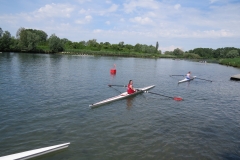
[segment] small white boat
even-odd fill
[[[195,79],[196,77],[197,76],[193,76],[193,78],[189,79],[185,78],[182,80],[178,81],[178,83],[188,82]]]
[[[65,144],[61,144],[53,146],[41,148],[23,152],[10,155],[6,156],[0,157],[0,160],[24,160],[28,159],[42,155],[52,152],[62,149],[67,148],[70,143],[63,143]]]
[[[118,100],[126,98],[132,96],[142,93],[145,91],[146,91],[156,86],[154,85],[152,85],[147,87],[141,88],[136,89],[138,90],[138,91],[134,93],[130,94],[129,94],[126,92],[123,93],[117,96],[110,98],[107,99],[93,104],[89,105],[90,108],[92,108],[108,103]]]

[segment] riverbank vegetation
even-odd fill
[[[0,27],[0,52],[20,52],[43,53],[51,53],[70,54],[74,54],[102,56],[113,56],[134,57],[157,58],[189,59],[199,59],[199,61],[217,61],[221,64],[228,65],[236,67],[240,67],[240,48],[228,47],[215,49],[207,48],[196,48],[185,52],[178,48],[173,51],[165,51],[165,53],[158,49],[159,47],[158,41],[154,46],[152,45],[140,44],[138,43],[134,45],[126,44],[122,41],[117,44],[112,44],[109,42],[99,42],[95,39],[93,39],[86,41],[73,42],[65,38],[61,39],[54,34],[48,36],[45,32],[41,30],[31,29],[27,29],[20,27],[16,33],[16,37],[12,36],[9,31],[3,31]]]

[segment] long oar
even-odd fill
[[[110,87],[114,86],[123,87],[128,87],[125,85],[107,85]]]
[[[164,95],[157,93],[146,91],[144,92],[149,93],[162,96],[169,98],[171,98],[176,101],[182,101],[184,99],[180,97],[172,97]]]
[[[169,75],[172,76],[185,76],[183,75]]]
[[[212,80],[203,79],[195,77],[197,78],[195,79],[198,79],[208,81],[212,82]]]

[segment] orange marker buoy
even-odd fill
[[[114,63],[114,66],[110,71],[111,74],[116,74],[116,65]]]

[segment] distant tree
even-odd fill
[[[107,50],[111,49],[111,44],[108,42],[106,42],[102,44],[102,48],[103,50]]]
[[[142,53],[148,53],[148,47],[145,43],[144,45],[140,45],[141,50],[139,51]]]
[[[125,47],[126,48],[130,50],[134,49],[134,46],[130,45],[131,44],[126,44]]]
[[[138,42],[134,47],[134,51],[137,52],[141,52],[141,46]]]
[[[228,52],[226,56],[228,58],[235,58],[239,56],[239,52],[236,50],[232,50]]]
[[[156,44],[156,51],[158,51],[159,45],[157,41]]]
[[[35,33],[33,32],[27,32],[27,51],[35,51],[36,49],[36,47],[41,38]]]
[[[119,46],[122,47],[124,47],[124,42],[122,40],[120,43],[119,41]]]
[[[158,52],[161,56],[162,52],[161,49],[160,51],[159,49]]]
[[[91,39],[93,40],[88,40],[86,44],[88,47],[93,47],[97,45],[97,40],[95,39]]]
[[[111,44],[111,50],[114,51],[119,51],[119,45],[117,44]]]
[[[66,38],[62,38],[64,39],[61,39],[62,44],[64,44],[64,45],[68,42],[70,41]]]
[[[173,52],[171,51],[165,51],[164,54],[169,55],[173,55]]]
[[[2,37],[0,39],[0,50],[3,51],[10,51],[11,41],[11,36],[10,32],[6,31],[4,33],[3,31]]]
[[[49,40],[49,47],[52,52],[54,52],[54,53],[63,51],[63,45],[60,38],[58,37],[54,34],[53,34],[49,37],[48,42]]]
[[[17,30],[16,34],[16,38],[19,39],[20,39],[20,36],[21,32],[25,30],[25,28],[21,27]]]
[[[2,37],[3,31],[1,27],[0,30],[0,39]]]
[[[180,56],[184,54],[182,53],[184,53],[181,49],[177,48],[175,50],[174,48],[173,54],[177,56]]]
[[[44,31],[32,29],[26,29],[22,27],[20,27],[17,32],[16,35],[16,36],[19,41],[18,45],[21,50],[30,51],[35,51],[38,45],[38,44],[45,45],[46,45],[47,35]]]
[[[86,42],[84,41],[80,41],[79,44],[79,49],[85,49],[86,47]]]

